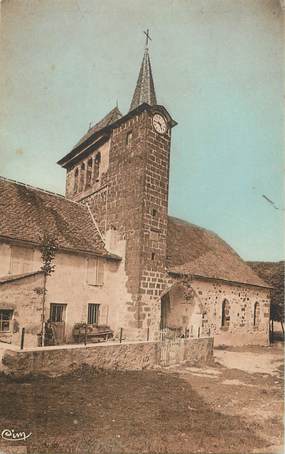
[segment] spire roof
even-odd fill
[[[140,105],[144,103],[151,105],[157,104],[156,96],[152,74],[151,64],[147,44],[146,46],[142,62],[137,82],[130,108],[130,112],[131,111]]]

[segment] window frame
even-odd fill
[[[78,193],[79,191],[79,173],[80,175],[79,169],[77,166],[74,171],[74,175],[73,190],[74,194]]]
[[[125,142],[127,147],[130,147],[132,143],[133,135],[133,131],[131,130],[129,130],[126,135],[126,142]]]
[[[2,309],[4,308],[0,309],[0,332],[1,334],[6,333],[12,333],[13,331],[12,325],[13,325],[14,310],[12,309]],[[3,318],[1,313],[3,312],[10,313],[11,317],[9,318]],[[7,323],[8,321],[8,329],[3,329],[3,325]]]
[[[99,324],[100,308],[100,304],[96,303],[88,303],[87,310],[87,324],[89,325],[98,326]],[[95,314],[95,322],[93,322],[90,319],[94,317]]]
[[[261,311],[260,304],[257,300],[254,304],[253,322],[253,324],[254,328],[258,328],[260,324],[260,318]],[[257,315],[257,311],[258,309],[258,313]],[[258,314],[258,318],[257,316]]]
[[[85,185],[86,189],[87,189],[91,188],[92,184],[92,180],[93,164],[93,159],[91,158],[89,158],[87,162],[86,169],[86,181]]]
[[[222,312],[221,325],[221,329],[224,330],[228,330],[230,325],[230,315],[226,315],[226,311],[228,311],[228,314],[230,313],[230,302],[226,299],[224,299],[222,303]]]
[[[50,309],[49,320],[53,323],[65,323],[66,321],[66,314],[67,304],[63,303],[50,303]],[[56,320],[54,319],[59,317],[52,317],[53,313],[53,309],[55,309],[56,307],[57,306],[57,309],[61,308],[61,314],[60,312],[61,318],[60,316],[61,320]]]
[[[86,170],[86,166],[85,162],[82,162],[80,166],[79,179],[78,191],[79,193],[84,191],[85,187]]]

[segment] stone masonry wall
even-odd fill
[[[152,342],[110,343],[82,346],[71,346],[60,348],[47,347],[35,349],[31,351],[18,351],[6,350],[3,357],[4,372],[8,374],[14,374],[19,376],[31,373],[50,375],[59,375],[67,373],[77,369],[84,364],[100,369],[140,370],[147,368],[154,368],[161,365],[177,364],[182,361],[187,361],[187,364],[200,365],[204,364],[212,360],[213,348],[213,339],[209,338],[202,338],[193,340],[181,340],[178,346],[171,350],[172,344],[168,345],[164,342]],[[163,353],[166,347],[170,352],[169,358]],[[169,360],[165,364],[165,359]]]
[[[172,278],[168,280],[165,292],[169,291],[173,317],[169,317],[170,323],[185,328],[183,325],[183,318],[188,326],[190,332],[192,332],[193,325],[198,322],[198,310],[201,314],[201,327],[200,334],[214,336],[215,346],[222,345],[268,345],[269,339],[270,290],[265,288],[227,282],[202,279],[188,278]],[[193,299],[183,303],[173,290],[178,285],[186,284],[193,289]],[[228,313],[226,326],[222,326],[222,305],[226,299],[228,303]],[[256,302],[259,306],[257,320],[254,320],[254,309]],[[197,320],[194,319],[193,311],[194,307],[196,308]]]
[[[223,283],[218,281],[214,282],[198,280],[192,282],[192,286],[203,308],[203,332],[215,337],[215,345],[235,345],[258,344],[267,345],[269,341],[269,324],[270,302],[270,290],[257,287]],[[222,305],[225,299],[229,304],[228,326],[222,327]],[[254,325],[254,307],[255,303],[259,303],[260,312],[256,325]]]
[[[35,290],[43,288],[43,274],[38,274],[6,283],[0,285],[0,309],[11,309],[14,311],[13,315],[12,332],[0,333],[0,341],[12,343],[20,346],[21,331],[24,326],[25,330],[25,346],[37,346],[37,336],[41,331],[42,303],[42,296]]]
[[[155,132],[152,125],[152,114],[147,111],[143,111],[127,119],[112,131],[109,154],[109,165],[104,178],[104,185],[86,198],[81,202],[88,203],[101,230],[105,237],[109,237],[110,231],[116,232],[117,238],[124,241],[126,246],[125,253],[123,257],[127,281],[122,282],[130,296],[126,299],[124,307],[124,333],[130,338],[144,338],[146,329],[151,326],[151,332],[159,330],[160,308],[157,298],[165,275],[167,220],[168,188],[170,141],[170,131],[163,136]],[[152,275],[149,283],[150,272]],[[126,139],[131,136],[131,140]]]

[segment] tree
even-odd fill
[[[58,250],[58,240],[54,235],[47,232],[44,232],[43,236],[40,239],[40,247],[42,263],[41,270],[44,274],[44,282],[42,290],[42,320],[41,345],[44,346],[45,330],[45,305],[47,289],[47,277],[51,275],[55,270],[55,266],[54,262],[57,250]]]

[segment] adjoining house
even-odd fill
[[[172,128],[177,124],[164,107],[157,104],[148,49],[146,47],[129,113],[122,115],[117,106],[98,123],[92,126],[72,150],[57,163],[66,170],[66,196],[60,195],[1,178],[0,185],[0,341],[19,343],[20,329],[25,326],[28,345],[36,345],[42,328],[42,320],[51,319],[55,326],[58,342],[74,342],[73,330],[76,323],[109,326],[116,337],[123,328],[125,339],[146,339],[146,332],[151,339],[158,339],[161,331],[179,336],[193,336],[214,335],[216,344],[267,344],[271,290],[234,251],[214,233],[184,221],[168,216],[169,165]],[[47,231],[57,236],[59,247],[55,262],[56,270],[47,280],[47,297],[43,308],[41,291],[43,279],[39,246],[40,238]]]

